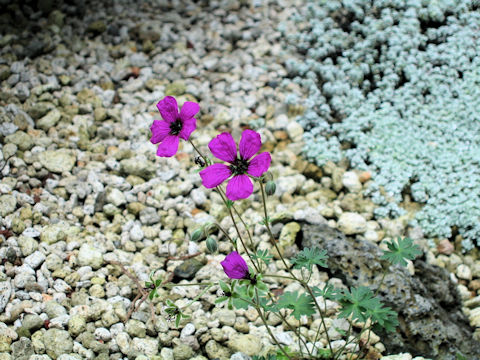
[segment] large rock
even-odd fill
[[[397,266],[390,268],[378,293],[383,302],[398,313],[400,325],[395,333],[382,334],[382,342],[390,353],[408,352],[414,355],[420,355],[437,359],[455,360],[458,352],[470,359],[480,359],[480,344],[473,341],[473,331],[461,309],[461,301],[454,284],[446,270],[426,263],[422,258],[414,261],[415,275],[411,276],[407,269]],[[366,285],[375,291],[382,278],[383,269],[390,265],[380,259],[383,253],[377,245],[363,240],[347,238],[339,231],[324,225],[303,224],[302,228],[303,234],[302,247],[317,246],[328,251],[328,266],[333,277],[341,278],[348,286]]]
[[[58,149],[60,150],[45,151],[39,154],[39,160],[42,165],[48,170],[52,172],[59,173],[70,171],[73,167],[75,163],[76,159],[75,155],[71,150],[63,149]]]

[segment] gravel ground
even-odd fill
[[[368,184],[369,174],[350,169],[345,162],[318,167],[301,159],[303,128],[294,120],[301,108],[284,105],[287,93],[303,91],[294,85],[282,86],[282,80],[288,76],[283,63],[293,55],[285,52],[277,25],[288,20],[302,1],[153,1],[133,2],[124,0],[112,2],[63,4],[45,16],[35,8],[24,8],[26,23],[17,16],[19,29],[11,25],[0,39],[0,151],[0,234],[0,359],[221,359],[243,359],[267,352],[274,347],[260,320],[252,309],[231,311],[214,305],[219,287],[214,287],[190,307],[192,319],[183,321],[178,329],[163,316],[163,300],[170,299],[182,306],[201,292],[200,287],[176,287],[154,300],[155,321],[151,321],[149,305],[144,304],[124,323],[137,290],[135,283],[111,262],[119,261],[143,282],[152,269],[164,277],[175,271],[176,281],[190,282],[226,280],[219,264],[232,247],[218,235],[220,255],[205,255],[205,241],[190,242],[188,234],[207,221],[216,220],[233,233],[232,223],[223,210],[219,196],[202,186],[192,156],[193,148],[184,142],[175,158],[158,158],[149,139],[152,120],[160,118],[154,105],[166,95],[174,95],[179,102],[196,101],[202,106],[193,139],[204,151],[210,139],[221,131],[231,131],[236,140],[247,125],[260,131],[265,150],[272,152],[272,171],[277,183],[277,192],[268,205],[272,215],[280,220],[273,228],[288,255],[298,251],[295,241],[301,222],[322,223],[375,243],[400,235],[410,235],[427,251],[427,260],[450,270],[462,295],[472,326],[480,327],[480,264],[476,254],[463,256],[448,239],[434,239],[439,245],[429,249],[420,229],[407,227],[407,219],[374,219],[374,204],[361,193]],[[257,224],[261,220],[259,195],[256,191],[252,198],[238,204],[247,223]],[[273,317],[268,320],[281,343],[296,348],[292,335]],[[338,304],[332,302],[327,305],[328,323],[340,329],[345,324],[334,316]],[[265,227],[254,224],[253,232],[263,248],[269,248]],[[296,322],[312,338],[320,320]],[[388,355],[379,337],[372,334],[369,340],[378,353]],[[316,271],[311,282],[319,285],[328,280],[328,274]],[[345,342],[333,328],[329,329],[337,347]],[[272,282],[272,286],[287,286],[287,290],[295,290],[295,284]],[[383,359],[412,359],[408,353]],[[17,4],[9,4],[10,11],[18,15]],[[275,272],[281,264],[274,261],[270,269]],[[199,252],[203,254],[187,260],[185,256]],[[49,0],[39,4],[48,10]]]

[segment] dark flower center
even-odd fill
[[[178,135],[182,129],[183,125],[181,119],[177,118],[174,122],[170,123],[170,134],[173,135]]]
[[[233,163],[231,163],[230,167],[229,167],[233,175],[240,175],[246,173],[248,169],[248,161],[241,158],[237,158]]]
[[[257,281],[256,275],[254,275],[252,276],[248,271],[245,275],[244,279],[250,280],[250,282],[252,285],[256,285]]]

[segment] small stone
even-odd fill
[[[46,353],[55,360],[62,354],[71,353],[73,349],[73,341],[67,331],[58,329],[48,329],[43,335],[43,340],[46,349]]]
[[[118,207],[125,204],[126,200],[125,196],[119,189],[115,188],[109,187],[106,192],[106,201]]]
[[[35,252],[28,256],[24,259],[24,264],[28,264],[31,268],[36,269],[45,261],[46,257],[43,253],[39,251],[35,251]]]
[[[304,129],[303,128],[299,123],[295,122],[290,122],[287,126],[287,131],[288,135],[292,141],[296,142],[300,142],[302,139],[304,133]]]
[[[332,180],[332,185],[335,192],[339,192],[343,187],[343,176],[345,172],[346,171],[342,168],[334,166],[331,176]],[[324,167],[324,171],[328,174],[327,169],[326,171]]]
[[[32,354],[33,356],[34,354],[34,350],[32,346],[32,343],[30,339],[26,337],[21,337],[19,341],[14,342],[11,347],[12,349],[12,354],[15,360],[28,360]]]
[[[39,154],[39,160],[42,165],[48,170],[52,172],[59,173],[70,171],[73,167],[76,161],[76,157],[72,151],[65,149],[58,149],[60,150],[45,151]]]
[[[99,107],[94,110],[94,119],[96,122],[100,122],[104,121],[107,117],[107,111],[106,109],[102,107]]]
[[[343,186],[349,190],[351,192],[358,192],[362,190],[362,185],[357,174],[353,171],[348,171],[343,174],[342,182]]]
[[[175,97],[183,95],[185,93],[186,89],[185,83],[182,81],[174,81],[174,82],[166,86],[165,91],[165,95]]]
[[[146,335],[146,325],[140,321],[138,320],[130,319],[126,324],[125,329],[128,334],[133,337],[137,337],[144,338]]]
[[[84,266],[90,266],[94,269],[98,269],[102,266],[103,262],[103,255],[101,251],[92,245],[88,244],[83,244],[80,249],[78,255],[77,259],[79,263],[79,265]]]
[[[36,250],[38,249],[38,243],[35,239],[28,236],[26,236],[20,235],[17,241],[23,256],[27,256],[31,254]]]
[[[262,348],[262,344],[256,336],[249,334],[245,334],[247,335],[241,334],[243,335],[235,335],[229,339],[227,343],[228,347],[235,352],[242,352],[249,356],[258,355]]]
[[[214,340],[209,340],[205,346],[205,350],[209,359],[229,360],[232,353],[229,349],[221,345],[217,342]]]
[[[140,353],[145,355],[151,359],[152,359],[152,357],[158,354],[158,351],[159,343],[157,339],[147,338],[133,338],[131,344],[132,348],[136,351]]]
[[[177,360],[187,360],[192,358],[194,353],[192,348],[189,346],[185,344],[181,344],[175,347],[174,347],[173,351],[174,359]]]
[[[337,223],[338,229],[348,235],[364,233],[367,229],[366,225],[367,225],[365,218],[360,215],[356,213],[349,212],[345,212],[341,214],[339,219]]]
[[[38,120],[36,124],[38,128],[40,128],[47,132],[48,130],[56,125],[61,118],[61,114],[59,110],[57,109],[53,109],[53,110],[49,112],[44,116]]]
[[[37,330],[43,327],[44,326],[44,322],[42,318],[39,315],[35,314],[26,314],[23,319],[22,324],[22,326],[28,330],[32,333]]]
[[[225,309],[221,309],[219,310],[213,314],[213,319],[218,319],[222,325],[230,326],[234,326],[236,319],[236,315],[234,311],[232,310]]]
[[[141,225],[135,224],[130,230],[129,234],[130,236],[130,240],[133,241],[140,241],[144,238],[144,234],[140,226]]]
[[[156,165],[151,162],[143,158],[131,158],[129,159],[125,159],[120,161],[121,171],[128,175],[133,175],[138,176],[146,180],[152,179],[155,174]]]
[[[192,259],[185,260],[182,264],[178,265],[174,270],[174,274],[177,278],[190,280],[194,278],[195,274],[203,267],[203,263],[196,259],[192,258]]]
[[[0,281],[0,315],[5,309],[5,308],[9,301],[12,293],[12,288],[11,283],[8,279],[7,281]]]
[[[96,34],[94,35],[98,35],[106,31],[107,27],[105,23],[103,21],[99,20],[93,22],[88,25],[87,31]]]
[[[447,239],[442,239],[437,246],[437,249],[440,254],[451,255],[454,251],[454,245]]]
[[[182,338],[191,335],[193,335],[195,331],[195,326],[193,323],[189,323],[185,325],[181,332],[180,337]]]
[[[65,239],[66,235],[64,231],[64,228],[57,225],[48,225],[44,227],[40,236],[40,240],[47,243],[48,244],[52,244]]]
[[[280,245],[284,248],[294,245],[298,234],[301,229],[300,225],[296,222],[290,222],[285,225],[282,229],[279,237],[279,241]]]
[[[457,277],[464,280],[468,280],[468,281],[472,280],[472,273],[470,267],[464,264],[461,264],[457,266],[456,273]]]
[[[45,306],[45,312],[48,316],[51,319],[67,314],[66,310],[63,306],[52,300],[53,301],[48,301]]]
[[[15,196],[11,195],[3,195],[1,196],[0,197],[0,216],[4,217],[9,214],[15,211],[17,203]]]
[[[34,142],[32,137],[28,134],[22,131],[16,131],[16,132],[12,134],[5,137],[5,143],[11,143],[17,145],[20,150],[24,151],[29,150],[34,146]]]

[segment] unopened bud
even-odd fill
[[[206,247],[208,251],[208,252],[212,254],[217,252],[218,248],[218,244],[217,244],[216,240],[211,237],[208,237],[206,241]]]
[[[191,235],[191,240],[195,242],[200,241],[203,236],[203,229],[201,228],[197,228]]]
[[[268,181],[265,187],[266,194],[269,196],[273,195],[275,193],[276,189],[276,185],[274,181]]]

